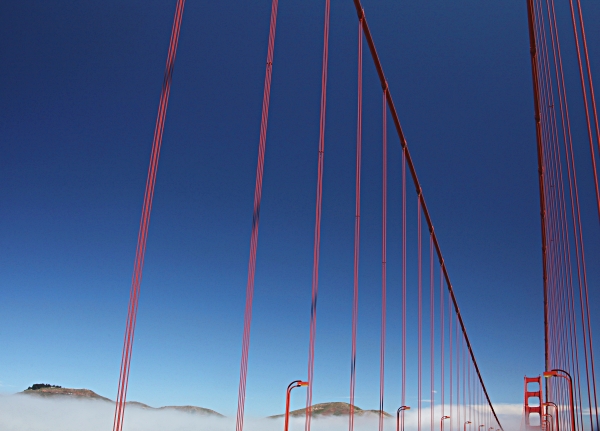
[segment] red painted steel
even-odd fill
[[[358,34],[358,94],[357,133],[356,166],[356,188],[355,221],[354,254],[354,278],[353,301],[352,324],[352,342],[351,365],[350,388],[349,427],[349,431],[354,430],[354,402],[356,375],[356,341],[358,310],[358,286],[359,263],[360,229],[360,192],[361,176],[362,142],[362,41],[363,37],[362,32],[362,27],[359,21]]]
[[[435,326],[434,317],[435,303],[434,280],[434,267],[433,244],[433,240],[430,234],[430,242],[429,246],[430,254],[430,396],[431,400],[430,409],[430,430],[433,431],[434,425],[435,397],[435,371],[434,373],[435,365],[434,351],[435,339]]]
[[[382,164],[382,222],[382,303],[381,326],[380,357],[380,393],[379,416],[379,431],[383,431],[384,419],[384,382],[385,360],[386,330],[386,314],[387,280],[387,186],[387,126],[386,122],[387,112],[386,97],[385,90],[383,94],[382,115],[383,120],[382,135],[382,153],[383,157]]]
[[[246,301],[244,319],[244,326],[242,346],[242,354],[240,368],[240,378],[238,392],[238,402],[236,420],[236,431],[243,431],[245,399],[251,324],[257,251],[262,189],[268,120],[272,71],[274,56],[274,49],[278,4],[278,0],[272,0],[268,48],[262,108],[262,116],[259,143],[257,168],[252,225],[246,294]]]
[[[113,426],[113,431],[121,431],[123,424],[134,335],[146,245],[157,171],[169,97],[174,65],[178,43],[185,0],[178,0],[172,30],[157,118],[154,134],[152,149],[143,205],[134,266],[123,349]]]
[[[443,271],[440,271],[440,339],[440,354],[441,362],[440,360],[441,385],[441,413],[443,417],[445,413],[445,319],[444,312],[445,314],[444,286],[444,282]]]
[[[581,291],[581,275],[582,269],[585,277],[585,262],[582,256],[583,238],[581,232],[581,223],[579,207],[579,195],[576,170],[574,161],[573,142],[571,134],[571,125],[568,106],[559,37],[553,0],[547,5],[548,9],[552,41],[552,45],[559,100],[559,104],[562,126],[569,186],[570,203],[577,267],[577,279]],[[583,421],[579,379],[579,366],[577,333],[575,320],[574,299],[571,266],[570,261],[567,267],[569,284],[566,290],[566,296],[569,332],[568,340],[570,347],[570,362],[575,372],[578,391],[576,399],[580,414],[578,418],[579,422]],[[566,256],[571,256],[570,245],[567,239],[566,244]],[[563,209],[565,219],[567,218],[565,209]],[[565,239],[568,233],[565,229],[564,235]]]
[[[584,346],[586,346],[586,326],[589,345],[589,360],[592,378],[588,378],[588,392],[592,386],[594,400],[596,423],[596,430],[600,425],[598,415],[598,405],[596,388],[595,370],[592,337],[592,331],[590,319],[589,296],[587,283],[585,283],[585,298],[581,300],[586,306],[582,305],[582,318],[586,320],[582,323],[584,342]],[[593,166],[597,202],[598,216],[600,222],[600,192],[598,182],[590,120],[585,81],[584,77],[577,33],[577,28],[574,15],[573,1],[570,0],[570,6],[575,37],[580,74],[582,85],[582,91],[584,100],[591,154]],[[589,56],[580,0],[577,0],[578,10],[578,15],[586,63],[587,81],[589,88],[591,100],[591,105],[594,117],[597,143],[598,149],[600,152],[600,130],[593,85]],[[588,393],[590,409],[592,408],[591,397]],[[586,375],[587,373],[588,362],[586,357]],[[587,357],[587,346],[583,349]],[[593,421],[590,426],[594,428]]]
[[[406,327],[407,301],[406,268],[407,264],[406,253],[406,172],[406,159],[404,151],[402,157],[402,355],[401,376],[402,380],[401,387],[401,404],[406,405]],[[401,426],[404,430],[404,413],[401,418]]]
[[[330,15],[330,0],[326,0],[325,8],[324,41],[322,69],[320,120],[320,130],[318,164],[318,172],[316,200],[316,216],[314,242],[314,256],[313,265],[312,288],[311,314],[310,321],[310,336],[308,360],[308,378],[309,386],[307,391],[305,431],[310,431],[312,414],[312,399],[314,364],[314,349],[316,334],[316,329],[318,286],[318,277],[320,246],[320,228],[322,205],[322,190],[324,159],[326,104],[327,69],[328,63],[328,47]]]
[[[408,165],[417,193],[419,194],[423,213],[433,240],[436,251],[446,283],[451,300],[468,347],[469,353],[474,366],[487,402],[496,421],[502,430],[503,429],[493,407],[479,369],[462,317],[443,257],[424,196],[421,192],[421,188],[412,159],[409,152],[407,142],[402,128],[399,119],[378,54],[360,0],[353,0],[358,17],[362,19],[364,34],[382,87],[386,92],[389,111],[394,123],[402,147],[404,159]]]
[[[542,393],[541,376],[535,377],[524,377],[524,413],[526,431],[530,431],[541,430],[541,417],[542,411],[541,407],[542,399]],[[537,414],[539,417],[539,421],[540,425],[534,426],[530,425],[530,414]],[[528,389],[528,383],[533,383],[538,385],[538,390],[530,391]],[[531,406],[529,402],[530,398],[537,398],[537,405]]]
[[[586,80],[584,76],[578,32],[573,2],[572,0],[569,1],[572,20],[573,30],[577,55],[582,92],[589,144],[595,185],[598,216],[600,222],[600,192],[594,147],[593,143],[592,130],[586,86]],[[594,110],[596,125],[597,136],[600,140],[600,132],[598,130],[598,120],[594,101]],[[586,45],[586,58],[588,63],[589,83],[591,86],[591,73],[589,69],[589,57],[587,57],[587,42]],[[579,10],[581,12],[581,6],[578,0]],[[593,97],[593,85],[591,88]],[[600,141],[599,142],[599,150],[600,148]],[[584,42],[585,40],[585,33],[584,35]]]
[[[417,257],[418,265],[418,309],[417,313],[418,317],[418,350],[417,354],[418,358],[417,386],[418,400],[417,423],[417,430],[421,431],[422,398],[422,228],[420,195],[417,200],[417,225],[418,259]]]
[[[449,340],[449,401],[450,431],[454,430],[453,429],[453,419],[454,415],[453,408],[453,348],[453,316],[450,302],[448,302],[449,326],[449,334],[448,332]]]
[[[304,382],[300,380],[296,380],[289,384],[286,391],[286,407],[284,417],[284,431],[288,431],[289,427],[289,421],[290,403],[291,393],[292,389],[299,387],[305,386],[309,386],[308,382]]]
[[[545,190],[547,239],[552,239],[547,245],[547,293],[546,298],[548,322],[547,332],[549,363],[546,368],[559,366],[568,369],[573,373],[574,389],[574,404],[576,408],[576,426],[583,427],[584,416],[588,416],[592,428],[599,426],[591,325],[591,315],[580,204],[572,137],[556,14],[553,0],[546,0],[548,30],[543,19],[542,0],[533,0],[529,6],[534,18],[529,20],[537,50],[535,57],[541,126],[544,177],[547,184],[559,185]],[[576,12],[574,2],[570,0],[569,4],[586,122],[598,212],[600,218],[600,204],[590,109],[591,104],[596,141],[600,136],[587,50],[581,5],[578,0]],[[562,158],[558,149],[559,125],[561,126],[567,177],[569,183],[570,211],[568,215],[563,181]],[[569,397],[564,388],[547,383],[546,397],[563,405]],[[572,225],[576,271],[573,271],[572,252],[567,224],[570,217]],[[554,87],[558,90],[560,123],[556,120],[555,105],[553,95]],[[582,357],[584,376],[580,370],[579,336],[583,341]],[[576,310],[574,286],[576,282],[578,289],[578,310]],[[587,407],[581,392],[586,392]],[[552,51],[552,60],[548,52],[548,44]],[[583,56],[581,50],[580,38],[583,43]],[[589,407],[590,414],[583,413]],[[565,422],[564,416],[558,422]],[[551,42],[547,43],[547,34]],[[584,68],[583,57],[586,63]]]

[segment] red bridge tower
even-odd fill
[[[542,428],[541,424],[542,424],[541,418],[542,412],[541,408],[542,404],[542,396],[541,375],[536,377],[524,377],[524,405],[525,427],[525,431],[538,431]],[[530,420],[530,414],[537,414],[539,418],[538,425],[531,425]],[[527,388],[530,383],[533,384],[537,384],[537,390],[531,391]],[[532,403],[535,405],[530,405],[530,399],[535,398],[537,402]]]

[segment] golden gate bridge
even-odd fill
[[[547,431],[599,429],[590,300],[581,212],[581,203],[591,198],[580,193],[571,128],[574,118],[570,113],[567,92],[580,91],[582,96],[598,218],[600,223],[600,195],[596,158],[600,153],[600,131],[581,0],[562,0],[568,6],[571,29],[560,28],[554,0],[526,0],[534,109],[532,125],[535,129],[539,187],[544,324],[544,367],[539,376],[525,377],[522,429]],[[365,12],[360,0],[353,0],[357,12],[358,88],[356,127],[356,201],[355,210],[353,308],[352,312],[348,428],[353,431],[358,317],[361,193],[363,67],[364,41],[376,70],[382,93],[382,192],[381,309],[379,431],[383,430],[384,415],[387,291],[387,134],[389,118],[401,144],[402,200],[402,278],[401,287],[402,304],[401,404],[397,411],[397,430],[404,429],[404,410],[417,410],[418,429],[439,429],[504,430],[487,390],[468,335],[428,207]],[[177,0],[150,160],[135,258],[114,419],[113,431],[122,431],[145,252],[157,171],[185,0]],[[274,51],[276,35],[278,0],[272,0],[249,256],[236,423],[236,431],[243,431],[254,286],[272,74],[275,67]],[[325,0],[316,204],[307,373],[305,378],[292,382],[287,390],[287,415],[291,390],[296,387],[306,387],[305,431],[311,429],[314,368],[318,294],[323,178],[324,168],[329,46],[330,0]],[[566,84],[561,42],[569,38],[575,46],[580,87],[572,88]],[[407,351],[407,292],[416,288],[418,346],[416,352]],[[407,374],[406,359],[409,354],[417,356],[417,406],[407,406]],[[407,202],[412,199],[417,203],[416,251],[407,247]],[[407,254],[417,252],[418,281],[415,286],[407,286]],[[431,397],[428,417],[423,413],[422,399],[425,394]],[[423,378],[427,373],[430,386],[424,387]]]

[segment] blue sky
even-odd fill
[[[143,193],[175,2],[153,1],[55,2],[23,1],[0,4],[0,383],[3,392],[17,392],[36,382],[88,388],[113,399],[116,395],[127,304]],[[493,402],[522,403],[522,375],[538,375],[543,367],[542,303],[539,210],[531,80],[525,2],[480,1],[363,2],[417,170],[471,340]],[[252,207],[270,8],[270,1],[229,3],[188,1],[185,9],[160,162],[141,293],[128,397],[153,405],[193,404],[235,414]],[[316,180],[323,14],[323,2],[280,2],[261,216],[246,412],[257,417],[281,412],[286,384],[306,375]],[[333,0],[332,5],[319,305],[314,402],[348,398],[352,285],[356,111],[356,15],[352,1]],[[364,54],[364,119],[359,331],[356,404],[365,409],[378,407],[381,215],[381,92],[368,51]],[[387,411],[399,403],[400,331],[400,154],[398,140],[389,127],[388,304]],[[415,316],[416,202],[409,192],[409,249],[410,319]],[[594,71],[600,69],[599,6],[597,2],[583,1]],[[583,208],[591,263],[600,253],[592,194]],[[586,141],[578,141],[583,184],[589,179]],[[597,286],[600,273],[590,264],[590,280]],[[414,345],[415,325],[408,343]]]

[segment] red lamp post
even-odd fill
[[[441,418],[440,427],[440,431],[443,431],[443,422],[445,419],[449,419],[451,417],[449,416],[444,416]]]
[[[545,422],[546,424],[550,423],[550,426],[554,427],[553,426],[552,421],[552,417],[554,416],[550,415],[552,414],[547,413],[543,414],[543,416],[544,418],[548,416],[550,417],[550,421],[548,422],[546,419]],[[546,431],[548,431],[547,429]]]
[[[546,412],[548,406],[553,406],[555,409],[555,418],[556,430],[554,431],[560,431],[559,424],[559,411],[557,405],[553,402],[548,402],[541,404],[546,407]]]
[[[296,380],[289,384],[287,388],[286,397],[286,403],[285,418],[284,431],[288,431],[289,421],[290,398],[291,390],[297,387],[306,386],[310,385],[308,384],[310,383],[299,380]]]
[[[471,424],[473,422],[469,421],[466,421],[464,424],[464,431],[466,431],[466,426],[467,424]]]
[[[403,412],[406,410],[410,410],[410,407],[408,406],[402,406],[398,408],[397,413],[397,426],[396,430],[399,431],[400,431],[400,413],[402,412],[402,431],[404,431],[404,414]]]
[[[571,431],[576,431],[575,424],[574,401],[573,394],[573,390],[572,379],[569,373],[563,370],[559,369],[552,369],[554,370],[546,371],[542,374],[545,378],[556,377],[561,377],[567,379],[569,383],[570,406],[571,420]]]

